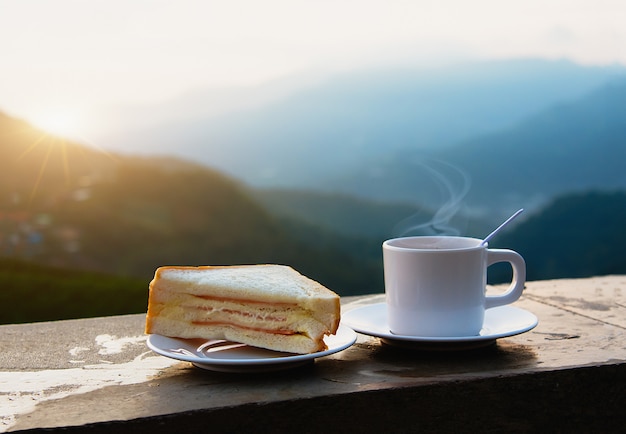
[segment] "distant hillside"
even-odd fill
[[[571,103],[558,105],[535,116],[511,130],[479,138],[463,144],[453,152],[444,154],[448,161],[460,165],[471,174],[474,184],[467,200],[484,205],[496,198],[515,200],[515,195],[522,201],[534,198],[546,200],[555,195],[575,191],[594,189],[626,189],[626,79],[615,81],[579,100]]]
[[[324,243],[306,244],[295,234],[308,231],[307,225],[290,223],[289,228],[258,205],[239,183],[211,169],[182,161],[146,158],[131,158],[107,154],[49,136],[21,122],[2,116],[0,142],[0,171],[3,181],[0,187],[0,256],[28,259],[39,263],[150,279],[156,267],[163,265],[207,265],[261,263],[281,263],[290,265],[342,294],[366,293],[379,290],[382,279],[379,261],[350,253],[347,247],[353,240],[327,236]]]
[[[377,168],[377,159],[385,159],[402,149],[424,150],[447,147],[472,138],[508,128],[553,105],[576,100],[617,76],[626,74],[624,67],[586,67],[565,61],[510,60],[458,64],[429,69],[352,71],[297,87],[290,84],[290,93],[275,89],[250,89],[248,98],[252,101],[265,90],[280,96],[264,104],[244,105],[245,97],[241,92],[195,92],[184,100],[170,101],[165,107],[157,106],[133,111],[133,116],[144,112],[146,116],[185,109],[189,114],[185,119],[176,121],[161,120],[142,130],[125,130],[106,138],[106,144],[117,149],[175,154],[206,164],[256,187],[268,187],[317,189],[328,179],[338,179],[339,175],[360,168],[366,171]],[[215,106],[229,106],[239,100],[243,108],[220,115],[215,114]]]
[[[560,104],[530,117],[516,126],[499,132],[483,135],[450,148],[429,152],[408,149],[377,160],[374,167],[370,166],[327,181],[327,189],[375,199],[420,201],[425,204],[436,202],[429,194],[433,189],[433,175],[424,169],[429,166],[434,170],[439,170],[435,162],[445,162],[464,172],[471,183],[464,203],[476,212],[498,220],[513,210],[521,207],[532,208],[547,202],[556,195],[589,189],[613,189],[626,188],[626,115],[626,79],[614,81],[576,101]]]
[[[145,312],[147,305],[147,283],[143,278],[116,276],[108,274],[65,269],[45,266],[15,259],[0,258],[0,305],[11,307],[0,311],[0,324],[20,323],[139,313]]]
[[[522,254],[527,261],[528,280],[537,280],[567,277],[573,278],[612,274],[626,274],[626,254],[623,247],[626,242],[626,191],[618,192],[593,192],[572,194],[557,198],[546,207],[515,226],[511,231],[503,233],[497,240],[497,246],[511,248]],[[503,279],[494,274],[495,279]]]
[[[426,235],[435,218],[436,211],[417,204],[384,202],[359,198],[347,195],[302,190],[260,189],[251,190],[251,194],[266,208],[267,212],[279,217],[295,219],[343,235],[377,240],[381,242],[389,238],[407,235]],[[443,222],[453,228],[458,234],[474,236],[483,236],[493,229],[487,222],[465,215],[461,210]],[[412,229],[413,226],[424,226],[421,230]]]
[[[252,190],[252,193],[269,212],[277,216],[301,220],[310,224],[329,229],[335,232],[352,236],[362,236],[383,239],[392,235],[395,225],[418,211],[415,207],[407,204],[386,204],[369,201],[344,195],[319,193],[311,191],[291,190]],[[429,214],[429,210],[422,210]]]

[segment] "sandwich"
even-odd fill
[[[159,267],[150,283],[145,333],[180,338],[220,339],[283,352],[302,354],[317,352],[326,349],[323,336],[336,333],[340,319],[340,297],[319,283],[302,275],[290,267],[279,265],[250,265],[243,266]]]

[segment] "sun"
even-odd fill
[[[74,112],[58,109],[60,110],[52,110],[40,113],[33,117],[32,122],[38,127],[51,134],[67,138],[74,138],[80,135],[80,117]]]
[[[84,136],[85,126],[85,116],[77,116],[84,113],[78,110],[47,109],[32,113],[27,119],[28,126],[28,136],[33,138],[32,142],[27,145],[23,151],[16,159],[20,160],[33,153],[36,157],[42,159],[30,196],[30,202],[36,196],[50,162],[57,165],[52,169],[57,173],[59,160],[65,177],[66,184],[71,186],[74,171],[70,170],[70,156],[82,153],[87,149],[99,152],[115,161],[115,156]]]

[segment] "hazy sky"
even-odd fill
[[[455,58],[492,58],[525,57],[568,58],[578,62],[599,64],[626,63],[626,3],[622,0],[535,0],[513,1],[491,0],[356,0],[352,1],[246,0],[0,0],[0,111],[43,123],[54,114],[89,124],[87,113],[95,109],[110,106],[164,101],[192,89],[226,86],[252,85],[291,74],[314,71],[324,72],[385,65],[417,65]]]

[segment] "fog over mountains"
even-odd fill
[[[515,60],[468,63],[428,70],[386,70],[348,73],[321,81],[309,81],[299,89],[295,79],[283,88],[275,84],[251,91],[248,101],[243,93],[197,93],[172,103],[171,110],[188,110],[186,117],[140,129],[121,131],[105,139],[108,146],[127,151],[178,155],[216,168],[254,187],[300,189],[347,193],[375,200],[420,202],[435,208],[467,188],[466,204],[479,214],[495,208],[506,214],[510,208],[542,204],[549,195],[575,188],[606,188],[626,186],[618,161],[623,161],[624,126],[626,69],[620,66],[586,67],[565,61]],[[161,119],[167,106],[145,107],[141,116]],[[227,113],[217,114],[215,104],[223,103]],[[432,160],[438,173],[432,176]],[[197,107],[196,115],[191,115],[192,107]]]
[[[316,81],[309,78],[298,87],[296,78],[282,85],[273,82],[264,87],[243,90],[233,89],[200,91],[160,105],[138,108],[122,115],[139,120],[152,117],[157,121],[148,128],[135,130],[129,127],[98,142],[117,149],[189,156],[255,184],[284,184],[289,165],[297,163],[296,156],[313,156],[318,166],[323,161],[342,167],[348,161],[359,160],[391,150],[409,148],[437,148],[452,145],[482,133],[497,131],[511,126],[555,104],[576,100],[616,77],[626,75],[624,67],[585,67],[565,61],[513,60],[459,64],[430,70],[397,70],[357,71]],[[275,171],[275,180],[267,175],[267,171]],[[253,159],[256,164],[245,163]]]
[[[553,196],[574,191],[626,189],[626,78],[613,80],[579,99],[555,105],[531,116],[514,126],[495,132],[479,135],[451,147],[427,150],[408,149],[389,154],[366,168],[347,173],[343,177],[329,182],[329,187],[362,197],[414,201],[430,204],[461,199],[476,212],[492,213],[497,210],[501,218],[520,207],[532,208],[547,203]]]

